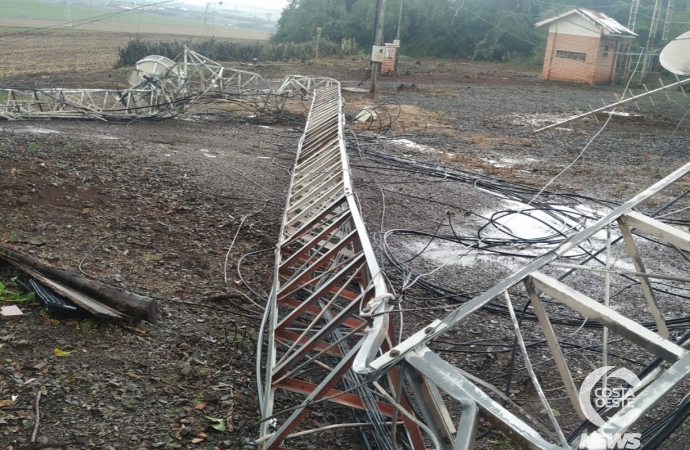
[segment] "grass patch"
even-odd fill
[[[181,55],[185,46],[211,59],[218,61],[248,61],[256,58],[260,61],[312,60],[315,55],[315,42],[310,42],[295,44],[261,44],[249,45],[211,38],[203,41],[161,41],[156,42],[137,39],[133,39],[124,47],[119,48],[119,58],[116,67],[131,66],[143,58],[150,55],[159,55],[174,59]],[[319,53],[322,58],[343,57],[341,45],[322,40],[319,46]]]
[[[25,303],[30,302],[35,300],[35,294],[32,292],[26,294],[15,290],[13,287],[15,286],[16,277],[12,277],[8,282],[4,283],[0,280],[0,301],[6,302],[21,303]]]
[[[157,262],[162,260],[164,258],[160,255],[154,254],[145,254],[142,258],[144,261],[149,262]]]
[[[0,17],[11,18],[26,18],[41,19],[64,20],[66,12],[69,11],[73,23],[89,19],[96,19],[111,22],[123,22],[147,24],[156,24],[184,26],[203,26],[203,21],[190,18],[165,16],[144,11],[134,11],[117,8],[106,8],[99,6],[91,7],[87,5],[56,3],[38,0],[4,0],[0,5]]]

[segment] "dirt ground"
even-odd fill
[[[19,304],[25,315],[16,321],[0,322],[0,448],[27,448],[36,423],[35,400],[41,391],[38,443],[78,449],[246,449],[257,435],[258,409],[253,355],[261,306],[271,286],[274,249],[301,124],[255,124],[241,117],[189,118],[125,124],[78,121],[0,122],[0,241],[67,270],[88,275],[158,299],[161,316],[159,323],[109,324],[90,319],[55,316],[33,301]],[[537,69],[474,62],[403,59],[400,77],[385,79],[375,102],[360,93],[344,93],[348,117],[364,108],[375,108],[381,121],[349,126],[384,153],[470,174],[540,188],[569,166],[602,126],[592,120],[538,138],[532,127],[612,98],[619,89],[539,82]],[[570,170],[548,185],[550,191],[573,192],[610,204],[620,203],[689,160],[688,126],[681,120],[690,103],[681,93],[672,93],[669,100],[640,104],[645,122],[612,122]],[[356,189],[373,242],[394,286],[399,289],[404,281],[382,254],[383,232],[403,228],[433,233],[449,212],[458,233],[476,234],[492,213],[512,206],[507,200],[465,183],[451,183],[416,175],[405,176],[352,147],[351,156]],[[507,368],[510,321],[485,313],[434,347],[484,379],[500,378]],[[37,52],[36,65],[1,82],[5,85],[88,85],[119,80],[124,71],[111,71],[106,58],[92,66],[80,65],[76,74],[58,58],[48,58]],[[467,293],[484,290],[520,264],[525,258],[477,256],[472,262],[451,264],[428,279]],[[360,58],[291,64],[262,63],[254,69],[270,80],[291,73],[333,76],[354,86],[362,79],[366,65]],[[432,271],[447,260],[449,249],[435,243],[424,253],[428,239],[391,239],[390,246],[401,259],[416,257],[415,271]],[[427,310],[405,316],[404,336],[451,310],[453,302],[431,305],[420,300],[429,293],[412,290],[409,303]],[[290,442],[294,448],[365,448],[357,434],[336,432]],[[541,414],[522,372],[511,393],[537,415]],[[0,267],[0,280],[12,291],[23,291],[10,267]],[[479,446],[488,449],[512,448],[499,433],[490,434]],[[686,303],[669,298],[664,309],[676,318],[685,315]],[[588,329],[570,339],[575,344],[599,342],[600,334]],[[555,396],[563,394],[546,365],[540,373]],[[453,344],[474,340],[480,348],[453,354]],[[689,187],[682,183],[659,199],[665,202]],[[635,313],[634,302],[642,297],[630,295],[620,309]],[[679,256],[670,263],[680,275],[688,271]],[[115,34],[93,46],[112,49]],[[571,432],[576,421],[558,405]],[[582,201],[563,205],[601,207],[601,203]],[[585,375],[590,366],[585,358],[576,361]],[[288,396],[276,399],[284,408],[292,404]],[[644,249],[646,256],[658,251],[653,245]],[[542,357],[544,347],[535,346],[535,356]]]
[[[0,390],[3,401],[16,396],[13,409],[3,411],[0,443],[16,450],[18,442],[26,442],[24,422],[33,414],[24,408],[41,385],[45,388],[40,442],[80,442],[75,448],[206,448],[209,443],[224,448],[238,448],[246,428],[257,418],[252,373],[257,310],[244,296],[253,296],[235,272],[240,255],[271,248],[277,233],[292,155],[276,146],[297,136],[289,130],[188,121],[122,125],[90,123],[6,124],[2,127],[1,240],[73,272],[92,245],[100,244],[83,265],[85,272],[112,283],[160,298],[161,319],[155,326],[147,323],[122,327],[93,321],[54,317],[35,305],[21,305],[26,314],[19,321],[0,325],[5,344]],[[243,260],[244,282],[263,296],[270,286],[271,253],[259,253]],[[233,433],[210,432],[206,416],[227,420],[238,430]],[[228,257],[227,271],[223,261],[235,235],[239,236]],[[54,348],[71,352],[68,357],[56,358]],[[4,267],[5,281],[13,272]]]

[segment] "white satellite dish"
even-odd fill
[[[679,75],[690,76],[690,31],[679,36],[667,44],[662,51],[660,55],[660,64],[667,70],[672,73]]]
[[[179,71],[174,61],[166,57],[157,55],[151,55],[137,62],[128,75],[127,80],[131,88],[137,88],[143,86],[150,80],[161,80],[171,75],[179,78]]]

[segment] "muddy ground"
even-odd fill
[[[19,304],[25,316],[0,325],[0,444],[7,449],[26,448],[36,424],[34,400],[42,391],[37,442],[81,449],[238,449],[256,438],[258,414],[253,354],[261,306],[271,286],[273,254],[301,124],[255,124],[239,116],[126,124],[70,121],[0,123],[0,241],[65,269],[85,274],[157,298],[162,315],[158,323],[108,324],[91,319],[55,316],[33,301]],[[462,62],[448,69],[446,62],[405,60],[403,76],[383,81],[381,96],[374,102],[361,94],[345,93],[348,116],[365,107],[375,107],[381,122],[352,125],[350,131],[361,133],[364,147],[483,178],[491,178],[541,188],[572,163],[603,124],[593,120],[536,138],[532,126],[600,103],[621,89],[540,83],[533,70]],[[609,205],[623,201],[688,161],[688,127],[681,120],[690,103],[681,93],[640,105],[646,121],[610,124],[569,170],[549,184],[549,191],[578,193]],[[512,207],[509,203],[468,183],[450,183],[395,171],[350,145],[356,188],[373,242],[396,290],[405,281],[381,254],[382,232],[399,227],[433,233],[450,211],[455,231],[444,225],[443,232],[477,233],[493,212]],[[447,356],[486,380],[506,371],[506,345],[512,345],[509,320],[483,313],[481,319],[436,346],[441,349],[474,339],[493,350]],[[483,256],[471,262],[453,263],[427,278],[465,292],[482,291],[524,262],[525,258]],[[266,64],[256,69],[270,80],[286,73],[327,74],[358,84],[362,62],[353,60],[289,65]],[[426,247],[428,239],[391,239],[390,246],[401,259],[415,257],[415,271],[431,271],[446,263],[456,248]],[[420,300],[429,294],[410,289],[410,304],[427,310],[409,312],[403,324],[404,336],[451,310],[453,302],[431,305]],[[334,432],[290,442],[295,448],[364,448],[358,434]],[[539,408],[522,372],[512,394],[538,416]],[[567,207],[587,206],[593,218],[607,209],[594,200],[562,201]],[[480,442],[481,448],[511,448],[501,435],[495,432]],[[23,291],[12,269],[4,266],[0,278],[11,291]],[[651,211],[689,187],[682,182],[642,211]],[[664,308],[676,318],[685,315],[685,300],[669,299]],[[539,372],[555,396],[563,396],[551,371]],[[585,329],[573,342],[598,342],[598,332]],[[679,256],[670,263],[675,274],[688,272]],[[638,293],[620,306],[634,314]],[[558,404],[570,432],[577,422]],[[86,83],[98,83],[102,73],[86,77]],[[584,359],[577,361],[585,375],[591,369]],[[289,397],[277,398],[283,408],[291,405]],[[62,75],[48,74],[49,86]],[[212,428],[223,422],[225,432]],[[649,360],[637,353],[630,359]],[[597,367],[599,354],[589,362]]]
[[[99,245],[82,267],[91,276],[160,298],[161,319],[156,325],[144,323],[123,327],[96,322],[55,317],[34,304],[20,305],[26,314],[16,322],[1,324],[4,343],[0,399],[16,397],[11,411],[3,410],[1,437],[5,449],[27,441],[32,412],[25,409],[41,385],[45,389],[39,442],[79,442],[74,448],[206,448],[209,443],[224,448],[239,448],[245,430],[257,417],[251,367],[258,309],[244,297],[260,302],[246,286],[263,295],[270,287],[271,252],[256,254],[243,260],[244,286],[235,269],[240,255],[273,247],[288,181],[287,169],[294,156],[278,147],[299,137],[293,131],[238,124],[175,121],[126,125],[68,122],[2,125],[2,241],[73,272],[94,243]],[[210,431],[204,415],[229,421],[237,430],[223,433]],[[239,238],[229,254],[226,274],[224,260],[235,235]],[[54,348],[71,352],[68,357],[55,357]],[[3,268],[5,281],[12,275],[11,269]]]

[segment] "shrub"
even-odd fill
[[[144,41],[140,39],[133,39],[124,47],[119,47],[119,58],[115,67],[131,66],[148,55],[160,55],[174,60],[182,54],[185,46],[211,59],[219,61],[251,61],[254,57],[261,61],[275,61],[308,60],[315,57],[315,42],[280,44],[257,43],[253,45],[242,44],[228,41],[220,41],[213,38],[203,41],[194,43],[190,40],[182,42],[175,40],[171,42],[161,41]],[[340,45],[322,39],[319,48],[319,55],[325,57],[342,57],[343,53]]]

